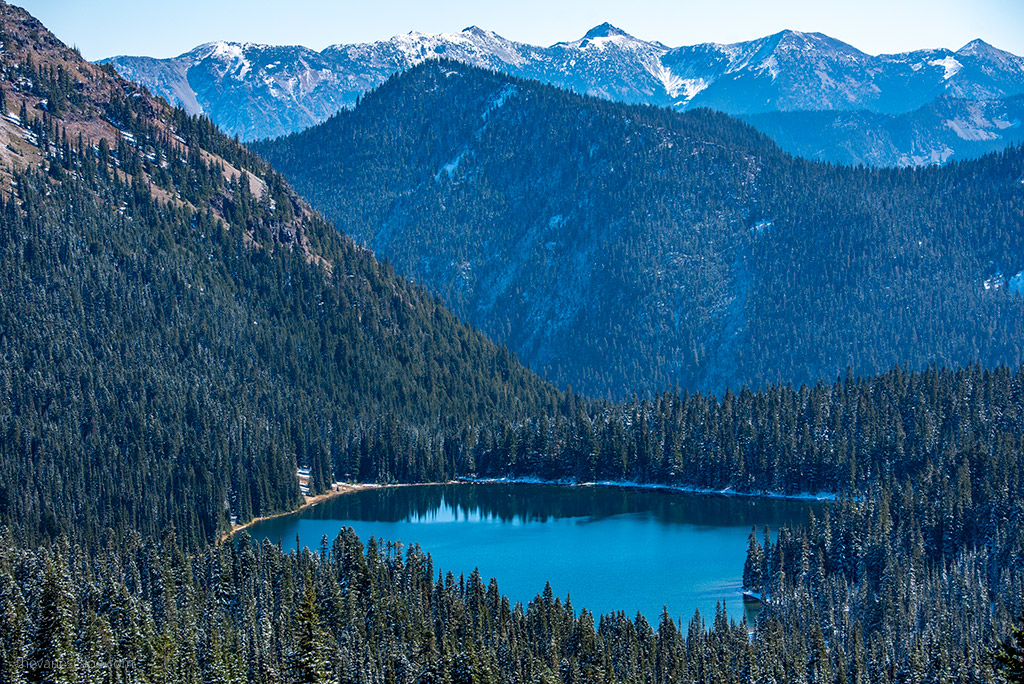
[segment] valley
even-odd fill
[[[794,158],[752,127],[720,112],[623,104],[619,85],[589,96],[447,58],[417,61],[317,127],[248,148],[209,119],[160,99],[107,66],[90,64],[25,10],[0,0],[0,129],[8,142],[0,174],[0,682],[102,683],[405,684],[712,682],[872,683],[1014,682],[1024,606],[1024,298],[1024,162],[1019,145],[935,168],[854,168]],[[652,86],[690,99],[725,97],[751,74],[757,98],[788,77],[769,62],[793,45],[824,46],[856,63],[860,54],[820,34],[782,33],[747,45],[753,72],[732,62],[742,51],[704,46],[722,76],[704,89],[676,80],[689,53],[638,41],[606,24],[555,51],[677,55]],[[1002,98],[1007,92],[991,60],[1013,67],[1015,58],[976,40],[956,53],[933,51],[890,62],[906,98]],[[212,44],[241,81],[257,68],[244,49]],[[879,110],[892,109],[882,69],[872,76]],[[442,41],[414,36],[398,42],[405,56]],[[473,28],[462,44],[501,44],[495,35]],[[756,614],[737,609],[741,594],[762,601]],[[862,92],[848,84],[818,94],[844,98]],[[252,124],[248,100],[238,99],[237,121]]]

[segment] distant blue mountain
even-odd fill
[[[996,100],[971,100],[943,95],[913,112],[886,114],[866,110],[838,111],[772,112],[739,117],[770,137],[787,152],[810,159],[855,165],[884,166],[921,166],[977,157],[1024,141],[1024,96],[1019,95]]]
[[[1004,146],[1019,138],[1020,124],[1013,105],[996,101],[1024,93],[1024,59],[976,39],[956,52],[942,49],[873,56],[823,34],[786,31],[752,41],[727,45],[710,43],[676,48],[640,40],[608,24],[601,24],[577,40],[543,47],[514,42],[477,27],[446,34],[410,33],[370,44],[336,45],[319,52],[301,47],[218,42],[203,45],[174,59],[120,56],[105,60],[125,76],[194,113],[205,113],[224,130],[247,140],[278,136],[310,127],[354,103],[393,74],[430,58],[445,57],[613,100],[685,109],[704,107],[748,117],[785,112],[863,112],[856,116],[809,118],[819,124],[805,130],[808,117],[748,118],[790,149],[813,147],[820,159],[888,165],[928,164],[975,153],[980,128],[988,135],[986,149]],[[1004,111],[1009,118],[964,126],[955,122],[975,116],[967,111],[997,116]],[[904,115],[941,100],[944,104],[924,115],[892,119],[869,114]],[[867,126],[879,127],[884,144],[866,139]],[[981,109],[971,109],[970,102],[982,102]]]

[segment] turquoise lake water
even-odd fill
[[[549,581],[556,596],[569,596],[575,609],[586,608],[598,616],[620,610],[631,616],[640,611],[656,626],[664,605],[684,626],[698,608],[709,624],[718,601],[725,601],[729,616],[739,620],[744,606],[739,590],[749,531],[757,525],[759,538],[767,524],[773,531],[784,524],[803,524],[812,508],[817,516],[824,504],[785,500],[700,495],[637,489],[493,483],[467,483],[370,489],[337,497],[299,513],[258,523],[248,531],[255,540],[268,539],[294,550],[297,537],[303,546],[318,550],[325,534],[331,541],[342,527],[351,526],[365,543],[370,537],[418,545],[432,556],[435,571],[468,575],[477,567],[486,581],[494,576],[502,593],[525,606]]]

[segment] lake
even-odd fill
[[[643,489],[495,483],[464,483],[367,489],[336,497],[298,513],[261,522],[248,529],[255,540],[270,539],[294,550],[297,537],[303,546],[318,550],[324,534],[332,541],[342,527],[351,526],[365,543],[371,537],[417,545],[432,556],[435,570],[468,575],[477,567],[486,582],[493,576],[503,594],[526,605],[550,583],[556,596],[570,596],[574,609],[586,608],[597,616],[622,609],[629,617],[640,611],[655,627],[664,607],[685,625],[698,607],[708,624],[714,616],[716,601],[725,601],[730,616],[739,619],[744,605],[739,591],[749,532],[756,524],[759,538],[766,524],[773,530],[787,523],[805,523],[810,509],[819,515],[824,503],[785,500],[701,495]]]

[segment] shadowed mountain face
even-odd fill
[[[518,43],[476,27],[448,34],[409,34],[370,44],[336,45],[319,52],[300,47],[228,43],[209,43],[173,59],[120,56],[106,60],[123,75],[193,113],[205,113],[226,132],[251,140],[301,131],[354,104],[358,98],[393,74],[430,58],[447,58],[612,100],[682,109],[707,107],[739,116],[787,112],[835,112],[832,122],[805,130],[806,117],[765,119],[764,130],[789,150],[809,149],[813,157],[835,162],[862,161],[878,165],[915,165],[942,162],[980,152],[972,133],[947,123],[957,118],[916,117],[897,121],[867,113],[896,115],[914,112],[944,97],[999,107],[994,101],[1024,93],[1024,60],[977,40],[958,50],[924,50],[902,54],[872,56],[822,34],[787,31],[752,41],[728,45],[706,44],[675,48],[635,38],[608,24],[601,24],[578,40],[542,47]],[[1007,127],[989,126],[990,150],[1004,147],[1020,137],[1020,118],[1009,118]],[[880,126],[882,141],[870,139]],[[936,140],[935,131],[949,132]],[[848,117],[838,112],[862,112]],[[751,118],[758,127],[763,119]]]
[[[1013,96],[998,100],[970,100],[943,95],[916,111],[898,114],[886,114],[862,110],[852,111],[779,112],[748,115],[741,118],[769,136],[787,152],[814,160],[854,165],[885,166],[925,166],[978,157],[1024,141],[1024,96]]]
[[[1014,274],[1022,270],[1024,183],[1020,149],[969,163],[924,171],[838,168],[793,159],[748,126],[706,110],[681,114],[606,102],[450,62],[424,64],[384,85],[356,107],[309,131],[256,146],[314,205],[403,273],[435,290],[456,312],[513,349],[528,365],[564,386],[616,397],[633,389],[677,385],[694,390],[834,378],[848,367],[859,373],[873,373],[898,364],[1019,363],[1024,306]]]

